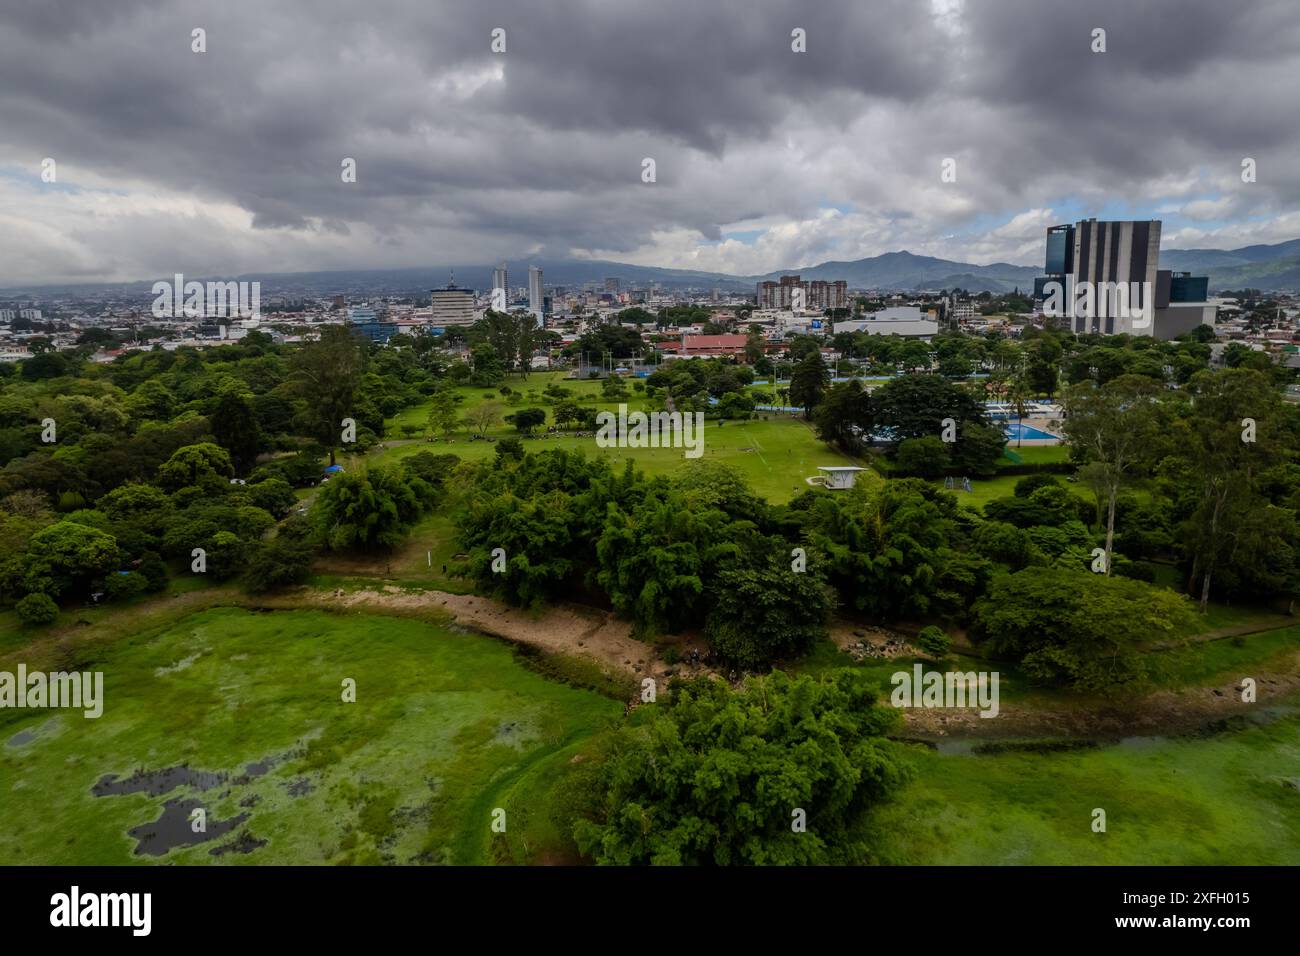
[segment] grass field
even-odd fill
[[[1021,475],[1001,475],[986,479],[971,479],[972,492],[966,492],[958,488],[952,490],[962,505],[974,508],[982,508],[988,501],[1014,495],[1015,484],[1027,476]],[[1063,476],[1052,476],[1056,482],[1089,504],[1094,504],[1095,500],[1090,489],[1081,483],[1065,481]],[[943,478],[930,482],[938,488],[944,488]]]
[[[848,464],[865,465],[818,440],[812,428],[800,417],[777,413],[760,413],[760,417],[749,421],[706,421],[702,460],[722,461],[740,470],[757,493],[775,503],[782,503],[809,487],[803,479],[817,474],[816,467]],[[688,462],[681,449],[625,448],[600,448],[594,438],[562,434],[558,437],[524,439],[526,448],[531,451],[558,449],[580,450],[586,455],[605,457],[618,468],[629,458],[639,470],[653,476],[671,473]],[[506,414],[523,407],[539,407],[548,409],[548,424],[552,424],[550,409],[540,392],[550,380],[574,391],[574,399],[594,407],[614,411],[622,401],[632,411],[643,409],[646,400],[629,389],[626,400],[601,399],[599,383],[564,378],[562,373],[532,374],[526,383],[513,376],[508,385],[517,392],[536,392],[535,398],[504,409]],[[385,463],[425,450],[475,461],[495,454],[495,443],[471,440],[467,431],[461,431],[451,441],[394,438],[368,457],[370,462]],[[403,425],[424,425],[428,418],[429,402],[402,411],[387,423],[388,435],[399,436]],[[462,387],[455,390],[462,398],[462,413],[481,401],[502,399],[492,390]],[[519,436],[512,426],[503,424],[487,432],[493,438]]]
[[[488,638],[398,618],[304,610],[259,613],[219,607],[95,648],[98,659],[81,665],[105,672],[104,716],[87,720],[78,712],[7,711],[0,732],[0,819],[24,823],[0,829],[0,864],[239,863],[433,863],[536,862],[558,851],[544,785],[578,745],[622,712],[622,703],[548,680],[523,665],[509,646]],[[91,788],[106,775],[124,776],[177,767],[223,775],[224,779],[166,788],[165,792],[94,796]],[[207,810],[209,840],[158,855],[137,855],[133,828],[171,832],[165,813],[180,821],[179,840],[191,841],[186,814],[199,804]],[[491,813],[500,806],[508,814],[506,835],[491,834]],[[341,701],[342,679],[356,680],[356,703]],[[247,818],[218,836],[212,834],[246,814]]]
[[[570,860],[553,818],[552,791],[573,756],[601,730],[620,720],[621,702],[549,681],[504,643],[412,619],[300,609],[259,612],[219,607],[165,618],[147,609],[120,609],[79,630],[75,666],[105,672],[106,707],[98,721],[72,713],[6,711],[0,728],[0,819],[25,821],[0,831],[0,863],[532,863]],[[1272,723],[1203,739],[1146,740],[1064,752],[952,753],[907,745],[918,777],[870,822],[880,843],[876,863],[1295,863],[1300,861],[1300,779],[1300,719],[1285,715]],[[1182,679],[1207,679],[1293,653],[1296,627],[1179,651]],[[96,783],[179,767],[216,776],[122,795],[94,796]],[[1008,673],[1004,701],[1062,705]],[[828,645],[803,664],[808,673],[845,665],[848,659]],[[198,805],[208,812],[208,840],[188,833],[188,813]],[[899,661],[862,664],[884,685]],[[24,657],[39,667],[67,649],[45,647]],[[1108,810],[1108,834],[1091,833],[1092,808]],[[490,833],[495,808],[506,810],[507,834]],[[357,703],[341,701],[342,679],[356,680]],[[978,669],[980,661],[957,657],[953,665]],[[161,852],[151,833],[177,844]]]
[[[917,746],[910,747],[919,778],[899,799],[875,812],[869,827],[881,842],[875,862],[897,864],[1015,865],[1300,865],[1300,717],[1293,711],[1270,723],[1210,738],[1136,738],[1118,745],[1050,753],[943,754]],[[1105,810],[1106,832],[1093,832],[1093,811]]]

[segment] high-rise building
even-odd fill
[[[455,285],[453,273],[447,287],[431,290],[431,316],[430,325],[435,328],[472,325],[475,320],[475,301],[473,291]]]
[[[1034,281],[1034,297],[1048,316],[1061,318],[1074,333],[1135,334],[1170,339],[1204,322],[1214,323],[1214,307],[1205,302],[1208,280],[1180,273],[1176,281],[1171,271],[1158,269],[1161,220],[1103,221],[1092,219],[1048,228],[1046,238],[1045,275]]]
[[[368,304],[355,305],[348,309],[348,322],[355,330],[373,342],[386,343],[391,336],[396,333],[397,327],[395,323],[383,321],[378,311]]]
[[[604,281],[604,292],[617,293],[620,289],[620,279],[616,277],[607,277]]]
[[[543,270],[537,266],[529,266],[529,310],[535,316],[539,323],[544,321],[545,310],[543,290]]]
[[[781,276],[779,282],[765,281],[758,283],[757,298],[757,308],[762,309],[787,310],[795,307],[795,289],[803,293],[803,309],[807,311],[848,308],[847,280],[813,280],[805,282],[797,275]]]
[[[492,280],[493,289],[498,289],[506,290],[507,298],[509,294],[508,275],[507,263],[503,261],[501,264],[493,269]]]

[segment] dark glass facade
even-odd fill
[[[1206,302],[1208,297],[1208,276],[1193,276],[1189,274],[1175,274],[1170,279],[1169,302]]]
[[[1045,272],[1051,275],[1062,275],[1073,271],[1073,250],[1074,228],[1070,226],[1052,227],[1048,230],[1047,237]]]

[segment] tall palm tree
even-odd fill
[[[1017,415],[1017,447],[1021,447],[1023,439],[1022,421],[1033,395],[1025,375],[1017,374],[1010,380],[1008,395],[1008,400]]]

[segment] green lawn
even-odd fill
[[[1009,752],[982,755],[938,753],[918,746],[910,746],[919,777],[896,801],[874,812],[869,829],[881,842],[873,863],[983,865],[1299,865],[1300,859],[1300,720],[1293,709],[1289,715],[1268,724],[1205,739],[1137,739],[1118,745],[1051,753]],[[1098,807],[1106,812],[1106,833],[1092,832],[1093,811]]]
[[[738,469],[759,495],[780,504],[809,487],[803,479],[817,474],[816,467],[849,464],[865,465],[818,440],[811,426],[800,417],[774,413],[759,413],[761,417],[748,421],[706,421],[702,460],[722,461]],[[402,424],[423,424],[428,418],[429,403],[403,410],[388,422],[386,447],[367,456],[370,462],[390,462],[423,450],[455,455],[468,460],[479,460],[495,454],[495,443],[471,440],[464,430],[451,440],[400,439]],[[618,468],[630,458],[638,469],[650,475],[669,474],[687,462],[682,449],[624,448],[599,448],[594,436],[581,438],[566,433],[557,438],[524,439],[527,450],[568,449],[606,458]],[[517,391],[536,391],[538,397],[504,409],[506,414],[523,407],[547,408],[549,425],[551,409],[540,397],[547,380],[555,380],[594,407],[615,411],[621,401],[632,411],[643,408],[646,400],[630,390],[628,399],[602,400],[598,383],[564,379],[560,372],[531,375],[525,385],[513,376],[508,385]],[[489,398],[487,389],[462,387],[455,390],[463,397],[462,412]],[[487,432],[496,439],[519,435],[511,426],[503,425]],[[872,480],[874,472],[859,479]],[[492,401],[502,399],[492,391]]]
[[[1027,476],[1021,475],[1006,475],[983,479],[971,479],[972,491],[968,493],[958,487],[952,490],[961,504],[974,508],[981,508],[989,501],[997,498],[1013,496],[1016,483]],[[1056,482],[1090,504],[1094,504],[1094,499],[1089,488],[1081,483],[1065,481],[1063,476],[1053,476]],[[943,478],[930,482],[938,488],[944,488]]]
[[[1044,464],[1065,462],[1069,460],[1069,448],[1065,444],[1037,446],[1017,445],[1015,441],[1009,441],[1006,446],[1006,450],[1016,455],[1026,464]]]
[[[221,607],[83,650],[104,674],[106,706],[99,720],[84,719],[79,712],[5,711],[0,728],[0,819],[23,824],[0,828],[0,864],[251,863],[482,863],[494,860],[534,862],[557,850],[545,784],[592,734],[622,713],[621,702],[553,682],[521,664],[510,647],[492,639],[401,618],[304,610],[258,613]],[[244,812],[249,817],[224,835],[159,856],[135,856],[136,841],[126,831],[159,819],[167,800],[195,800],[207,810],[209,831]],[[229,775],[215,787],[179,786],[162,793],[92,796],[91,789],[103,776],[180,767]],[[267,843],[249,853],[209,854],[244,837]],[[491,813],[497,806],[506,810],[506,835],[490,834]],[[342,679],[356,680],[357,702],[341,702]],[[249,766],[268,759],[278,762],[262,775],[250,774]],[[35,731],[34,738],[15,745],[14,735]]]

